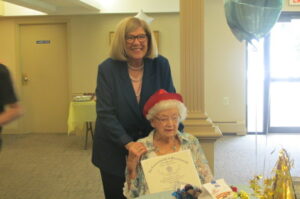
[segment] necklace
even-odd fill
[[[128,64],[128,70],[129,76],[132,82],[134,83],[141,82],[142,80],[143,74],[144,64],[140,65],[142,66],[137,67],[131,66],[133,65]],[[131,76],[134,74],[136,74],[139,76],[135,77]]]
[[[144,64],[142,64],[142,65],[137,67],[133,66],[128,63],[127,62],[128,68],[129,69],[133,71],[140,71],[144,69]]]
[[[156,152],[160,153],[158,152],[160,152],[160,148],[158,146],[154,146],[155,153]],[[176,152],[177,148],[177,147],[174,143],[174,147],[173,145],[172,148],[173,152]]]
[[[141,82],[142,80],[142,74],[140,77],[136,78],[134,78],[129,72],[129,76],[132,82]]]
[[[173,145],[171,147],[172,151],[175,152],[177,151],[177,142],[176,138],[173,142]],[[160,152],[161,152],[160,146],[159,148],[158,146],[154,144],[154,140],[153,138],[153,143],[155,152],[159,153]],[[160,138],[155,139],[157,140]]]

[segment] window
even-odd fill
[[[248,132],[262,132],[279,133],[300,132],[300,13],[282,13],[279,20],[273,28],[268,36],[258,41],[247,45],[247,122]]]

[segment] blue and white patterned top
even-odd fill
[[[180,146],[180,150],[186,150],[190,149],[192,157],[194,161],[195,165],[197,171],[202,184],[210,182],[213,180],[213,177],[203,150],[197,138],[190,134],[186,133],[182,133],[178,131],[177,134],[181,144]],[[138,197],[142,195],[149,194],[149,191],[141,165],[140,163],[137,168],[137,177],[134,179],[129,179],[127,168],[125,172],[126,180],[124,184],[123,193],[127,198],[134,198]],[[154,129],[147,137],[137,140],[144,144],[148,150],[147,153],[142,156],[141,160],[150,159],[148,158],[156,157],[155,148],[153,143]],[[129,182],[130,184],[130,191],[128,187]]]

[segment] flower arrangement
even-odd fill
[[[177,191],[172,194],[176,199],[197,199],[198,197],[202,192],[202,190],[189,184],[185,185],[183,189],[177,189]]]

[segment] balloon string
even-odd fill
[[[254,115],[255,119],[254,117],[255,134],[255,147],[254,154],[255,160],[254,171],[253,171],[255,176],[256,174],[257,176],[258,170],[258,98],[256,97],[254,101],[254,108],[255,106]],[[250,44],[255,51],[256,51],[257,53],[258,49],[254,43],[252,42],[248,42],[248,46]]]
[[[270,107],[270,86],[268,86],[267,95],[267,100],[268,100],[266,105],[267,107],[268,112],[264,114],[268,114],[266,115],[268,116],[264,117],[266,119],[265,124],[266,124],[265,133],[265,149],[263,163],[263,170],[264,176],[267,171],[266,170],[266,166],[268,150],[268,140],[269,134],[270,118],[271,117],[270,114],[271,114]],[[270,76],[268,75],[270,74],[265,74],[265,79],[267,75]],[[269,73],[269,71],[265,71],[267,70],[264,71]],[[272,154],[274,152],[273,150]]]

